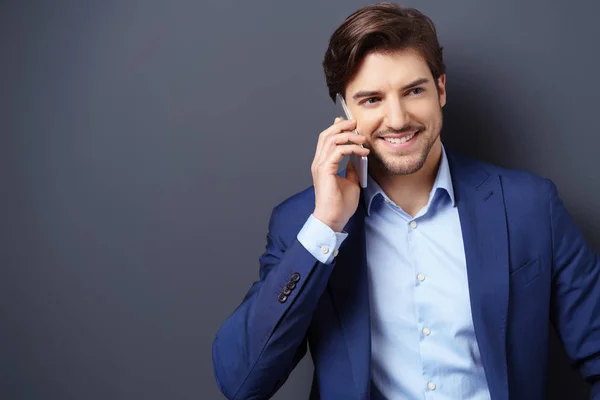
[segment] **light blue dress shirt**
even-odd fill
[[[364,192],[367,215],[365,221],[367,262],[371,317],[372,399],[459,399],[478,400],[490,397],[472,322],[465,257],[460,222],[456,206],[449,167],[445,152],[442,147],[442,159],[427,205],[413,218],[390,200],[371,177]],[[311,215],[298,235],[299,242],[322,263],[331,263],[347,234],[343,232],[337,233]]]

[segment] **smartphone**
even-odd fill
[[[362,188],[366,188],[367,186],[368,160],[367,156],[360,156],[355,154],[351,154],[349,158],[358,173],[360,185]],[[346,118],[349,120],[353,119],[353,118],[347,106],[343,97],[338,93],[336,97],[338,101],[341,105],[345,114]],[[355,134],[359,134],[357,129],[353,129]]]

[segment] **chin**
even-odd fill
[[[381,170],[390,175],[408,175],[416,173],[422,169],[426,162],[431,149],[429,145],[427,148],[413,151],[408,154],[393,154],[378,152],[372,153],[372,158],[374,162],[380,166]]]
[[[388,174],[393,175],[408,175],[413,174],[417,172],[422,169],[426,161],[426,157],[422,157],[416,158],[413,156],[401,156],[402,159],[390,160],[384,160],[383,165],[384,169]]]

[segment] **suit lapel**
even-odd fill
[[[340,248],[335,267],[330,278],[329,283],[333,301],[341,325],[349,356],[354,383],[357,389],[351,391],[357,394],[357,398],[362,399],[368,398],[368,394],[370,382],[370,352],[371,348],[370,335],[370,321],[368,287],[366,260],[364,220],[365,216],[365,208],[362,190],[357,210],[344,229],[348,236]]]
[[[509,265],[508,242],[506,219],[502,188],[499,176],[490,174],[479,164],[447,151],[462,231],[466,258],[470,299],[475,332],[491,396],[496,399],[508,399],[508,385],[506,351],[506,330],[509,294]]]

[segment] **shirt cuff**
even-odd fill
[[[337,255],[339,247],[349,234],[345,232],[335,232],[328,226],[311,214],[301,230],[297,236],[298,241],[320,262],[326,264],[330,264]]]

